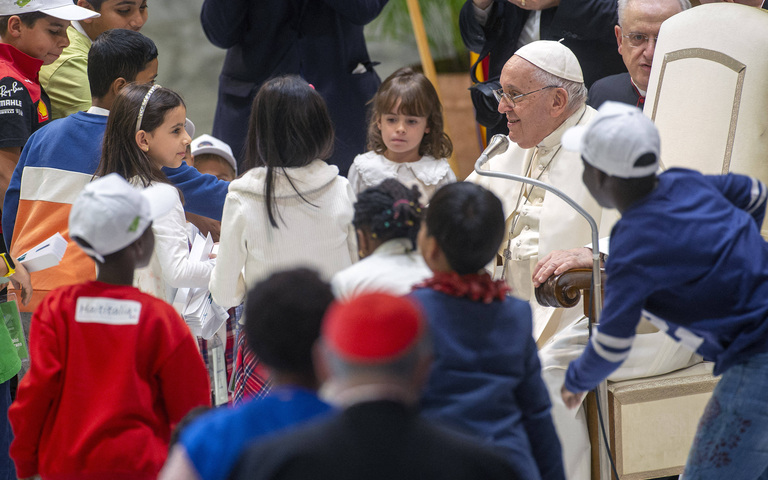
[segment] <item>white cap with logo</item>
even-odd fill
[[[587,125],[572,127],[565,132],[562,139],[564,149],[579,152],[587,163],[613,177],[625,178],[639,178],[652,175],[658,170],[660,151],[660,136],[654,123],[636,107],[622,103],[609,101],[602,104],[592,121]],[[654,154],[655,161],[639,164],[638,159],[647,154]]]
[[[204,134],[193,140],[191,144],[191,152],[193,156],[201,154],[214,154],[220,156],[226,160],[233,169],[236,176],[237,172],[237,163],[233,155],[231,147],[226,143],[210,135]]]
[[[169,184],[159,183],[144,189],[133,187],[117,173],[112,173],[89,183],[73,203],[69,218],[69,235],[88,255],[103,263],[105,256],[121,250],[140,238],[152,221],[168,213],[179,199],[178,191]],[[83,245],[80,240],[85,241],[89,245]]]
[[[70,0],[0,0],[0,16],[18,15],[26,13],[36,12],[40,12],[62,20],[74,21],[78,21],[100,16],[98,12],[78,6]]]

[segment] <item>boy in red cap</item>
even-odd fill
[[[316,347],[316,367],[321,375],[328,376],[327,389],[331,401],[345,409],[339,414],[253,446],[242,458],[232,477],[236,479],[332,479],[337,480],[420,479],[519,479],[502,458],[470,441],[437,428],[417,415],[416,409],[419,393],[430,364],[430,348],[425,324],[416,306],[408,299],[381,293],[359,295],[346,303],[334,303],[325,316],[320,342]]]
[[[97,280],[59,288],[49,294],[34,313],[30,338],[31,368],[20,383],[16,401],[8,412],[15,436],[10,452],[20,479],[35,476],[54,479],[155,479],[166,457],[172,427],[191,409],[200,405],[211,405],[207,372],[188,327],[169,304],[141,292],[132,286],[135,269],[147,265],[154,249],[151,221],[169,212],[178,193],[172,186],[162,184],[140,191],[131,186],[116,173],[89,183],[72,206],[69,223],[70,235],[98,264]]]
[[[423,307],[434,342],[435,360],[421,400],[424,416],[471,435],[490,446],[496,447],[525,479],[565,479],[560,444],[551,418],[549,394],[542,379],[536,346],[532,334],[531,312],[528,303],[510,297],[504,280],[495,281],[482,269],[494,258],[503,238],[505,225],[501,202],[493,193],[472,183],[462,182],[443,187],[432,198],[419,234],[419,247],[434,276],[411,293]]]

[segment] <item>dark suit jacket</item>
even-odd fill
[[[233,479],[299,479],[370,480],[487,479],[522,480],[511,466],[495,453],[431,425],[401,404],[387,401],[377,401],[355,405],[334,417],[320,421],[256,444],[246,451],[232,475]]]
[[[623,73],[603,78],[595,82],[589,90],[588,99],[588,105],[596,109],[606,101],[615,101],[625,103],[642,108],[642,104],[639,104],[640,97],[639,93],[632,83],[629,73]]]
[[[626,71],[623,61],[617,49],[614,27],[617,23],[617,0],[562,0],[560,6],[541,11],[540,36],[542,40],[563,40],[563,44],[572,50],[579,61],[587,88],[599,78]],[[504,65],[517,49],[517,42],[530,13],[504,0],[495,0],[486,25],[480,25],[475,18],[472,0],[466,0],[459,17],[459,25],[463,41],[469,50],[481,54],[489,51],[489,78],[498,78]],[[489,139],[492,134],[508,134],[506,123],[502,121],[496,128],[489,129]]]
[[[578,59],[584,75],[585,83],[588,88],[595,80],[613,74],[627,71],[617,48],[614,31],[614,27],[617,23],[617,5],[615,0],[570,0],[561,2],[560,6],[541,11],[540,36],[542,40],[556,40],[564,39],[563,44],[570,48]],[[464,43],[471,51],[479,53],[490,48],[489,65],[489,77],[498,76],[504,64],[515,52],[518,39],[531,11],[522,9],[504,0],[495,0],[487,24],[482,26],[475,21],[473,0],[467,0],[460,13],[459,25]]]
[[[355,156],[366,151],[366,103],[375,93],[380,83],[371,63],[363,35],[363,27],[379,14],[389,0],[205,0],[201,14],[201,21],[207,37],[215,46],[228,49],[220,77],[218,99],[212,134],[230,144],[240,164],[243,159],[243,150],[253,98],[261,84],[269,78],[283,74],[298,74],[314,86],[327,102],[336,133],[335,151],[330,162],[339,166],[341,173],[345,175]],[[364,73],[352,73],[359,64],[363,66]]]

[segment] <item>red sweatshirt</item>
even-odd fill
[[[210,388],[207,373],[193,338],[187,326],[171,306],[130,286],[116,286],[95,281],[54,290],[44,299],[32,318],[30,338],[31,369],[20,383],[16,400],[8,411],[15,437],[9,450],[20,478],[39,474],[46,479],[155,479],[166,458],[171,429],[192,407],[210,404]]]

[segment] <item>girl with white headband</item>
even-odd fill
[[[104,137],[101,163],[95,175],[102,176],[116,172],[135,185],[146,187],[156,183],[170,183],[160,167],[178,168],[192,139],[185,129],[187,124],[185,104],[178,94],[169,89],[154,85],[127,85],[117,97],[111,110]],[[148,266],[137,271],[133,284],[143,291],[172,303],[176,288],[187,287],[207,287],[213,267],[213,260],[197,261],[190,260],[182,198],[179,191],[179,199],[171,212],[155,221],[152,226],[156,241],[154,253]]]

